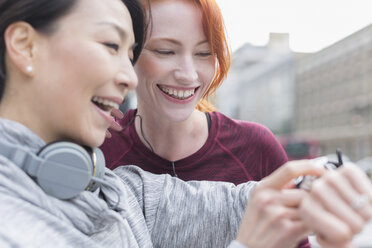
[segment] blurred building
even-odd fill
[[[319,140],[324,154],[334,153],[337,147],[341,148],[353,161],[372,154],[372,25],[371,25],[316,53],[306,57],[297,62],[296,83],[295,117],[293,123],[296,135],[307,135]]]
[[[131,91],[129,91],[125,97],[124,101],[123,102],[119,107],[119,109],[122,111],[120,112],[126,113],[129,109],[133,109],[137,108],[137,96],[135,91],[133,90]]]
[[[292,121],[294,113],[294,107],[295,91],[294,87],[296,70],[295,69],[296,61],[305,55],[292,52],[289,48],[289,34],[271,33],[269,42],[267,46],[261,47],[253,46],[249,44],[244,45],[233,54],[233,63],[227,79],[217,93],[217,106],[220,111],[234,118],[262,123],[273,131],[278,134],[289,133],[292,129]]]
[[[241,72],[261,61],[266,56],[268,52],[266,47],[254,46],[248,43],[246,43],[236,51],[232,55],[232,64],[227,78],[220,87],[217,92],[217,100],[216,104],[219,110],[223,113],[233,118],[240,118],[240,100],[239,96],[241,91],[241,85],[243,82]]]

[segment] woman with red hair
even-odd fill
[[[234,120],[216,111],[210,100],[227,75],[231,61],[230,51],[226,38],[221,11],[214,0],[151,0],[151,7],[147,5],[149,22],[147,37],[143,52],[135,66],[139,81],[137,89],[138,109],[129,111],[119,123],[125,128],[121,132],[113,133],[112,139],[107,139],[102,147],[107,160],[107,166],[112,169],[122,165],[135,164],[148,171],[159,174],[167,173],[185,180],[202,180],[225,181],[237,184],[252,180],[258,181],[269,174],[287,161],[286,155],[278,141],[268,129],[259,124]]]
[[[144,49],[135,66],[138,77],[137,97],[138,109],[129,110],[119,122],[124,129],[120,132],[113,132],[112,138],[106,140],[102,147],[109,168],[113,169],[121,165],[136,165],[147,171],[158,174],[167,173],[185,180],[202,180],[225,181],[237,184],[248,181],[258,181],[272,172],[287,161],[287,156],[274,135],[265,127],[256,123],[234,120],[218,112],[209,101],[225,78],[231,63],[230,51],[226,38],[222,14],[215,0],[152,0],[147,8],[149,23]]]
[[[106,140],[102,147],[106,160],[107,167],[113,169],[122,165],[136,165],[147,171],[157,174],[169,174],[184,180],[203,180],[231,182],[237,184],[249,181],[258,181],[267,176],[288,160],[282,147],[272,133],[265,127],[256,123],[234,120],[218,112],[209,101],[227,75],[231,61],[230,51],[226,38],[222,14],[215,0],[150,0],[150,6],[146,6],[149,23],[146,42],[135,67],[138,78],[137,96],[138,108],[127,112],[119,122],[124,129],[119,132],[113,132],[111,138]],[[303,241],[299,247],[310,247],[307,241]]]

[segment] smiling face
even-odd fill
[[[118,108],[128,90],[132,89],[136,86],[137,78],[131,64],[132,52],[134,41],[131,18],[127,8],[120,0],[80,0],[71,12],[57,21],[57,29],[51,35],[38,34],[35,51],[33,85],[30,89],[28,102],[33,117],[32,121],[24,120],[25,124],[35,131],[47,142],[64,139],[70,140],[91,146],[98,146],[103,142],[106,130],[112,119],[109,112],[114,108]]]
[[[203,30],[202,19],[202,13],[198,6],[191,1],[178,0],[153,2],[151,5],[152,21],[152,29],[150,33],[144,49],[135,67],[138,76],[139,82],[137,90],[139,112],[143,112],[151,114],[160,118],[165,118],[171,121],[177,122],[186,120],[195,109],[195,107],[208,88],[215,73],[215,57],[211,54],[211,50],[206,36]]]

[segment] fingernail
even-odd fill
[[[121,130],[122,128],[120,124],[118,122],[114,121],[112,123],[112,128],[114,128],[116,130]]]
[[[328,162],[328,158],[326,156],[322,156],[322,157],[315,158],[310,160],[311,163],[316,166],[320,168],[326,168],[324,167]]]

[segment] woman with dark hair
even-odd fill
[[[302,199],[308,199],[310,205],[316,203],[321,211],[330,201],[343,199],[343,193],[334,194],[330,199],[318,200],[315,195],[308,195],[302,190],[281,190],[291,179],[303,174],[321,175],[325,170],[307,161],[285,165],[259,184],[253,193],[246,211],[245,219],[241,220],[251,192],[257,183],[249,182],[238,186],[221,182],[186,182],[167,175],[153,175],[134,166],[121,167],[113,171],[106,169],[102,153],[96,147],[102,144],[107,129],[112,123],[111,113],[121,103],[127,92],[136,86],[137,79],[132,65],[140,54],[143,35],[143,14],[137,0],[1,0],[0,4],[2,95],[0,106],[0,247],[207,247],[240,247],[244,244],[251,248],[292,247],[310,229],[301,219],[310,216],[304,207],[303,216],[294,206],[301,204]],[[368,180],[364,188],[348,192],[347,197],[365,199],[372,190]],[[369,207],[366,201],[358,203],[347,212],[367,219],[369,212],[362,207]],[[336,237],[345,229],[337,230],[330,235],[317,226],[311,228],[327,242],[339,244],[330,238]],[[347,231],[355,222],[336,216],[336,222],[328,221],[328,227],[342,223]],[[347,174],[356,178],[362,183],[364,179],[351,170]],[[358,229],[350,229],[349,235],[341,242],[347,242]],[[316,224],[322,224],[322,215],[316,215]],[[330,212],[325,210],[323,215],[338,214],[335,210]],[[336,173],[336,179],[345,178],[341,173]],[[322,186],[317,189],[330,189],[334,186]],[[242,228],[237,236],[239,222]],[[363,219],[356,224],[363,225]],[[338,204],[345,209],[346,204]]]
[[[109,112],[119,105],[128,91],[134,89],[137,83],[137,78],[132,65],[137,59],[142,48],[144,25],[142,6],[135,0],[0,0],[0,72],[1,99],[0,107],[0,210],[2,217],[0,232],[0,247],[126,247],[138,245],[142,233],[128,228],[128,221],[119,214],[108,207],[110,196],[109,190],[90,192],[84,188],[96,189],[100,182],[104,185],[113,185],[109,181],[109,175],[104,175],[104,164],[98,150],[87,147],[96,147],[102,143],[107,129],[113,120]],[[78,144],[86,146],[86,150]]]

